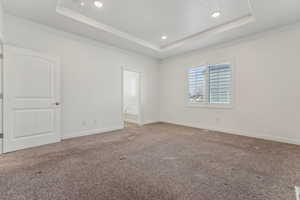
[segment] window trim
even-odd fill
[[[187,68],[185,78],[186,76],[186,93],[186,103],[187,107],[194,108],[198,108],[217,109],[233,109],[235,104],[235,63],[233,59],[229,60],[230,59],[224,59],[223,61],[217,62],[201,62],[202,64],[192,66]],[[207,69],[209,66],[220,65],[226,65],[224,64],[230,65],[231,69],[232,76],[231,79],[231,103],[229,104],[225,104],[207,103],[209,102],[201,103],[193,103],[189,101],[189,81],[188,77],[189,71],[191,68],[199,67],[200,66],[205,66]]]

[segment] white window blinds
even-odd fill
[[[232,70],[230,64],[222,64],[220,65],[216,65],[202,66],[196,67],[189,69],[188,76],[189,101],[191,103],[214,104],[231,104],[232,100]]]
[[[202,66],[198,67],[192,68],[189,70],[188,78],[189,84],[189,99],[190,103],[204,103],[206,100],[206,67]]]
[[[232,75],[230,65],[226,64],[227,65],[220,65],[210,66],[208,67],[209,71],[209,103],[214,104],[229,104],[231,103],[231,99]]]

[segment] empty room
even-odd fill
[[[0,0],[0,200],[222,200],[300,200],[300,0]]]

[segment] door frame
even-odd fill
[[[138,71],[133,70],[127,67],[121,67],[121,72],[122,70],[121,77],[121,89],[122,101],[121,112],[123,124],[123,126],[125,122],[124,115],[124,75],[125,71],[129,72],[133,72],[138,74],[139,75],[138,90],[138,117],[137,124],[140,126],[144,125],[143,124],[143,120],[142,118],[143,114],[142,107],[142,73]]]
[[[60,102],[60,106],[57,108],[59,113],[57,117],[57,129],[59,136],[58,140],[55,142],[59,142],[62,140],[61,121],[61,114],[62,106],[61,101],[62,97],[61,92],[61,65],[60,58],[61,57],[38,51],[40,50],[25,49],[27,48],[25,48],[16,46],[8,44],[3,44],[2,47],[2,52],[5,58],[5,56],[5,50],[6,48],[10,48],[19,50],[23,50],[29,54],[34,54],[38,57],[45,57],[53,61],[56,65],[57,66],[55,70],[55,80],[58,85],[55,86],[57,96],[55,100],[56,102]],[[8,89],[6,85],[6,79],[9,78],[5,76],[7,62],[6,58],[2,59],[2,91],[3,95],[2,104],[2,114],[3,120],[2,118],[3,140],[3,153],[7,153],[12,151],[9,150],[8,139],[5,139],[11,134],[9,125],[10,121],[9,117],[10,115],[9,113],[11,108],[10,101],[10,96],[6,95],[6,89]],[[39,145],[36,146],[38,146],[45,145],[43,144]]]

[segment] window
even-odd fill
[[[223,105],[230,105],[232,102],[232,69],[230,64],[221,64],[217,65],[200,66],[191,68],[188,72],[188,79],[189,99],[189,103],[194,104],[205,104],[210,105],[208,104]]]
[[[206,86],[205,88],[206,82],[206,67],[202,66],[198,67],[192,68],[189,70],[188,78],[189,82],[189,99],[190,103],[205,103],[206,101]]]

